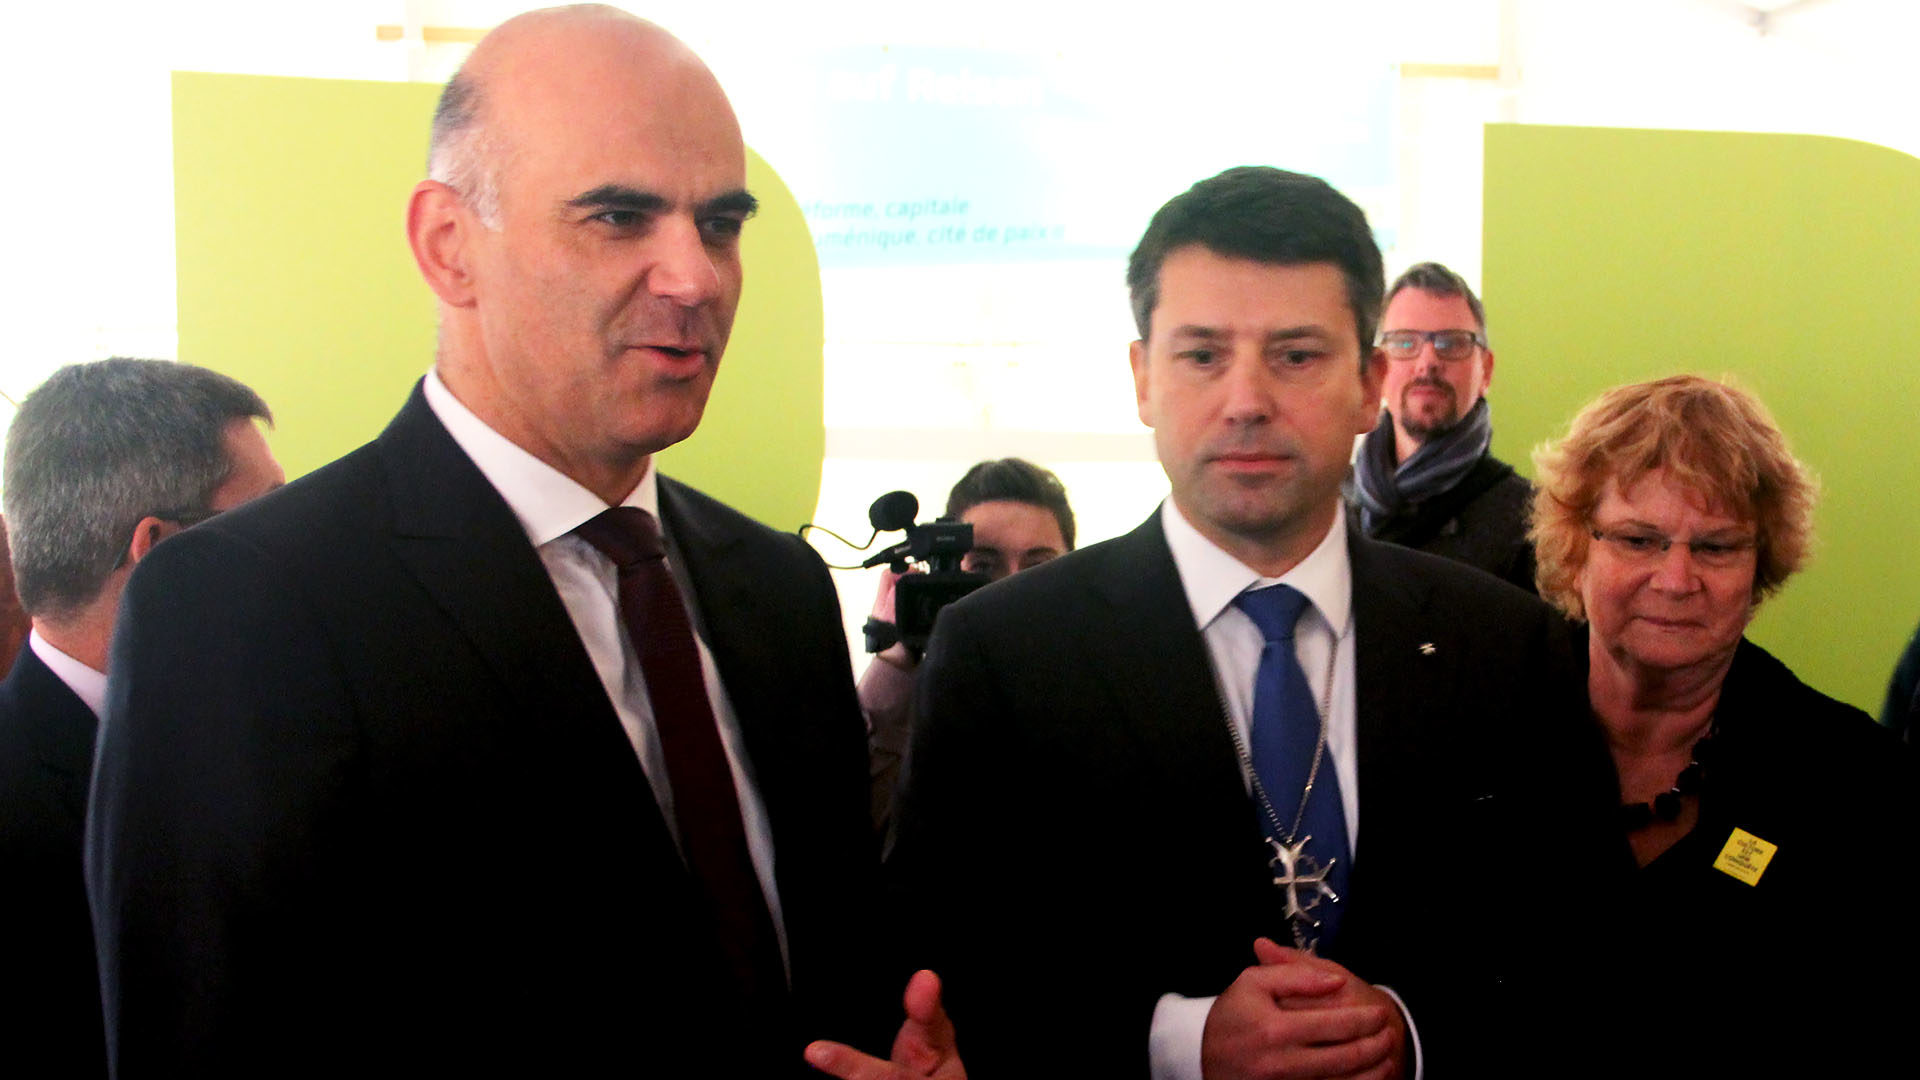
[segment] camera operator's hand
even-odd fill
[[[896,623],[896,583],[901,575],[889,569],[883,569],[876,595],[870,614],[872,619],[889,624]],[[917,667],[918,661],[903,644],[897,642],[875,655],[875,659],[885,663],[903,672],[913,672]],[[917,567],[909,572],[919,572]],[[909,693],[912,686],[907,683]]]

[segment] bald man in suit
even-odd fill
[[[377,440],[162,552],[129,587],[90,823],[89,885],[99,930],[109,1039],[121,1073],[171,1075],[501,1074],[801,1075],[807,1039],[884,1043],[895,982],[878,972],[866,924],[878,865],[867,823],[864,735],[827,570],[808,547],[654,471],[652,455],[692,433],[702,416],[741,293],[740,233],[754,209],[738,122],[700,59],[660,28],[610,8],[587,6],[520,15],[487,35],[446,89],[435,117],[428,178],[414,188],[406,220],[414,259],[439,302],[440,342],[434,366]]]

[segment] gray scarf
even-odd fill
[[[1483,395],[1454,427],[1424,442],[1408,460],[1395,468],[1395,431],[1391,415],[1383,409],[1378,425],[1364,438],[1355,463],[1354,488],[1359,499],[1362,524],[1370,533],[1380,519],[1392,517],[1409,504],[1420,502],[1457,484],[1489,449],[1491,438],[1490,405]]]

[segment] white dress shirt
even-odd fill
[[[1222,699],[1244,745],[1249,745],[1255,678],[1266,641],[1259,627],[1233,602],[1241,593],[1283,583],[1303,593],[1309,602],[1295,628],[1295,651],[1316,705],[1328,705],[1328,750],[1340,784],[1350,852],[1357,852],[1358,791],[1353,638],[1350,625],[1351,573],[1344,514],[1335,513],[1333,525],[1313,551],[1279,578],[1264,577],[1208,540],[1186,520],[1169,498],[1162,506],[1162,525],[1196,623],[1206,643]],[[1331,697],[1327,681],[1329,652],[1333,653]]]
[[[1326,709],[1328,754],[1339,781],[1351,857],[1358,854],[1359,799],[1354,644],[1351,619],[1352,581],[1344,513],[1335,512],[1332,526],[1313,551],[1279,578],[1264,577],[1202,535],[1169,499],[1162,504],[1161,521],[1182,585],[1208,652],[1220,697],[1243,745],[1248,745],[1255,678],[1266,640],[1255,622],[1233,602],[1240,593],[1283,583],[1300,591],[1309,600],[1295,628],[1295,652],[1315,701]],[[1204,1021],[1216,997],[1191,998],[1166,993],[1156,1006],[1148,1038],[1152,1080],[1200,1080]],[[1251,777],[1242,761],[1243,776],[1251,793]]]
[[[91,709],[97,720],[104,716],[107,693],[107,676],[52,645],[43,638],[36,629],[29,634],[29,646],[37,657],[84,703]]]
[[[669,830],[677,832],[674,804],[662,748],[638,658],[619,610],[615,563],[572,530],[609,508],[598,496],[490,428],[455,397],[433,370],[424,379],[424,400],[457,443],[511,508],[537,551],[570,618],[576,628],[652,788]],[[787,938],[776,884],[771,829],[742,741],[739,724],[706,642],[697,631],[694,636],[706,688],[733,778],[751,856],[778,938],[783,960],[787,960]],[[642,508],[659,520],[657,477],[650,464],[643,478],[621,505]],[[702,625],[683,578],[682,598],[694,627]]]

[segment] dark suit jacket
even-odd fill
[[[101,1028],[99,986],[81,867],[82,834],[96,723],[92,710],[23,643],[10,674],[0,686],[0,935],[0,1045],[14,1068],[33,1062],[33,1075],[52,1077],[98,1077],[106,1074],[106,1057]]]
[[[1375,521],[1367,534],[1378,540],[1410,547],[1474,566],[1530,592],[1536,591],[1534,550],[1527,533],[1534,487],[1509,465],[1485,453],[1453,487],[1405,507],[1395,515]],[[1349,526],[1356,531],[1362,527],[1359,500],[1350,480],[1345,492]]]
[[[751,1018],[726,1007],[720,950],[633,750],[541,562],[509,508],[447,434],[417,391],[378,440],[271,495],[171,539],[137,570],[123,604],[89,829],[88,878],[101,948],[109,1040],[120,1077],[388,1073],[561,1075],[612,1070],[658,1075],[797,1070],[802,1038],[841,1035],[872,1045],[876,1020],[862,921],[877,868],[865,806],[865,745],[834,594],[821,561],[805,546],[663,477],[659,503],[676,562],[690,580],[770,818],[795,991],[790,1016]]]
[[[1217,995],[1251,962],[1255,936],[1290,941],[1255,810],[1244,785],[1209,661],[1157,516],[1131,533],[995,584],[943,611],[921,675],[920,720],[908,756],[892,869],[929,919],[928,957],[946,974],[963,1054],[978,1080],[1007,1075],[1145,1076],[1150,1018],[1161,994]],[[1591,900],[1632,866],[1612,819],[1612,771],[1570,676],[1563,630],[1544,604],[1482,574],[1435,557],[1355,537],[1351,542],[1356,659],[1360,818],[1346,924],[1329,958],[1402,994],[1420,1030],[1430,1078],[1495,1071],[1559,969],[1571,971]]]

